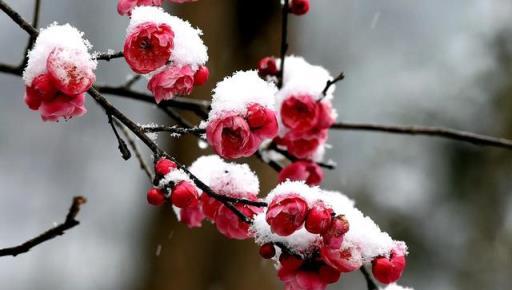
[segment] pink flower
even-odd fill
[[[231,159],[251,156],[257,149],[261,141],[256,136],[252,134],[249,126],[245,119],[237,115],[228,115],[224,117],[216,119],[208,123],[206,130],[207,139],[209,144],[212,146],[216,153],[225,158]]]
[[[322,131],[322,135],[313,135],[300,137],[296,137],[293,132],[288,132],[282,140],[284,145],[286,146],[289,153],[297,158],[302,159],[311,159],[321,144],[325,141],[327,133],[325,129],[323,133]]]
[[[331,101],[324,100],[320,102],[317,102],[317,107],[318,115],[317,122],[315,126],[316,130],[326,129],[330,128],[335,122]]]
[[[171,197],[171,201],[173,205],[179,208],[184,208],[193,207],[197,205],[199,201],[199,195],[195,186],[191,183],[187,181],[182,181],[177,183],[172,190]]]
[[[347,220],[344,215],[339,215],[334,218],[330,224],[329,228],[324,232],[322,234],[324,245],[329,248],[338,249],[341,247],[343,240],[344,235],[348,232],[349,228],[349,224]]]
[[[345,249],[334,249],[327,247],[322,247],[320,250],[321,257],[324,262],[328,265],[341,272],[351,272],[356,270],[360,268],[363,264],[361,253],[359,250],[353,247]]]
[[[120,15],[131,15],[131,10],[137,6],[161,6],[163,1],[164,0],[118,0],[117,10]]]
[[[324,233],[329,230],[330,225],[331,226],[333,210],[326,207],[323,203],[319,202],[319,203],[314,204],[308,213],[305,222],[305,227],[308,232],[315,234],[320,234]]]
[[[266,221],[270,226],[272,232],[282,236],[286,236],[290,235],[302,226],[305,220],[308,209],[308,206],[305,200],[298,194],[283,194],[275,197],[268,207],[266,215]]]
[[[372,265],[372,272],[374,276],[378,281],[382,283],[387,284],[395,282],[400,279],[401,275],[402,275],[406,265],[405,253],[400,250],[402,249],[394,249],[391,253],[389,258],[383,257],[379,257],[373,260]]]
[[[285,283],[285,290],[324,290],[328,284],[334,283],[339,280],[340,272],[318,260],[311,260],[305,261],[295,256],[287,254],[281,254],[280,261],[281,266],[278,271],[278,278]]]
[[[184,223],[188,228],[192,228],[201,227],[203,221],[205,217],[202,208],[199,203],[198,203],[193,206],[185,207],[187,208],[180,209],[180,222]]]
[[[161,72],[153,76],[148,83],[148,88],[153,94],[157,103],[159,103],[163,100],[169,100],[173,98],[177,95],[189,95],[192,91],[194,83],[194,73],[190,66],[186,65],[181,67],[177,66],[170,66]]]
[[[324,174],[321,168],[314,162],[307,160],[303,160],[299,161],[296,161],[290,164],[281,170],[279,174],[279,182],[283,182],[287,180],[298,181],[305,181],[308,185],[312,186],[319,185],[324,178]]]
[[[146,22],[136,26],[126,37],[124,47],[124,56],[128,64],[134,72],[145,74],[153,71],[165,65],[171,56],[174,45],[174,33],[169,25]]]
[[[200,198],[201,206],[205,215],[210,221],[214,222],[219,208],[221,207],[222,203],[215,199],[210,197],[205,193],[203,193]]]
[[[318,109],[317,103],[312,96],[308,95],[299,95],[297,96],[291,96],[285,99],[282,103],[280,112],[282,121],[285,127],[296,132],[304,132],[310,129],[317,123]]]
[[[56,88],[67,95],[77,95],[86,92],[93,84],[95,80],[95,75],[92,69],[92,62],[89,58],[88,54],[78,50],[55,48],[49,55],[47,61],[47,66],[48,72],[52,79],[52,81]]]
[[[228,208],[223,204],[221,204],[216,213],[214,222],[218,231],[225,236],[231,239],[236,239],[241,240],[246,239],[250,237],[249,230],[249,225],[241,220],[233,211]],[[241,204],[236,204],[235,207],[247,217],[251,218],[257,213],[262,211],[262,209],[257,207],[249,206]],[[248,199],[257,200],[255,195]]]
[[[278,125],[276,116],[274,111],[262,106],[258,104],[250,104],[247,109],[247,116],[246,118],[252,133],[258,137],[262,139],[269,138],[273,138],[277,135],[278,131]]]
[[[307,13],[309,11],[310,7],[310,1],[308,0],[291,0],[290,5],[290,12],[296,15],[303,15]]]
[[[28,107],[33,110],[37,110],[40,108],[42,101],[49,101],[55,98],[57,94],[57,90],[53,84],[51,77],[47,74],[42,74],[33,79],[31,86],[27,86],[25,95],[24,100]]]
[[[85,100],[85,94],[81,94],[73,96],[69,96],[59,93],[58,93],[56,97],[50,101],[42,102],[39,110],[41,114],[43,121],[57,121],[61,118],[67,120],[73,117],[83,116],[87,111],[84,104]]]

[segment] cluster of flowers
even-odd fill
[[[274,96],[277,90],[275,86],[259,78],[256,71],[248,71],[246,72],[238,72],[218,83],[214,91],[208,120],[202,123],[200,127],[206,127],[206,134],[208,142],[219,156],[230,159],[251,156],[257,151],[263,141],[273,139],[278,134],[278,123],[276,113],[274,109]]]
[[[382,232],[376,224],[354,207],[354,203],[343,194],[336,192],[324,191],[317,187],[310,187],[303,182],[287,181],[277,186],[265,199],[270,204],[264,211],[256,215],[251,231],[260,246],[260,254],[267,259],[274,258],[278,267],[278,275],[289,290],[300,290],[323,289],[329,284],[337,281],[342,273],[355,271],[366,263],[372,263],[373,274],[378,281],[387,284],[398,281],[405,267],[405,257],[407,250],[405,243],[392,240],[387,233]]]
[[[231,239],[244,239],[253,238],[260,246],[260,254],[263,258],[275,260],[278,271],[278,275],[288,290],[320,290],[339,280],[341,274],[354,271],[371,262],[374,277],[379,281],[386,284],[394,283],[400,278],[405,268],[407,248],[404,242],[392,240],[388,234],[381,231],[373,221],[354,207],[354,202],[339,192],[326,191],[297,181],[287,181],[280,184],[264,198],[268,205],[267,209],[238,203],[233,204],[240,212],[253,220],[253,225],[245,223],[225,205],[207,193],[202,192],[182,169],[177,168],[175,163],[167,159],[159,159],[155,165],[158,184],[147,192],[148,203],[161,206],[168,199],[171,203],[179,220],[190,228],[199,227],[205,219],[213,223],[221,234]],[[241,198],[258,201],[259,183],[257,177],[246,164],[226,163],[218,155],[202,156],[189,167],[190,171],[217,194],[234,198]],[[394,284],[385,289],[400,289]]]
[[[54,23],[47,28],[41,30],[33,48],[28,55],[28,62],[23,74],[26,89],[24,98],[25,102],[30,109],[39,111],[44,121],[57,121],[61,118],[66,120],[76,116],[81,116],[86,113],[85,102],[85,92],[95,83],[95,76],[96,62],[89,53],[91,46],[88,41],[83,39],[83,33],[70,25],[58,25]]]
[[[122,15],[131,15],[132,11],[135,7],[144,6],[161,6],[164,2],[164,0],[118,0],[117,9],[119,14]],[[198,0],[169,0],[170,3],[180,3],[194,2]]]
[[[147,74],[149,79],[148,88],[153,94],[157,103],[174,98],[177,95],[189,95],[192,91],[194,86],[202,85],[207,81],[209,74],[208,68],[204,66],[208,59],[207,48],[200,37],[202,34],[201,30],[193,28],[188,22],[164,12],[161,7],[141,6],[131,10],[131,15],[123,50],[125,60],[133,71],[140,74]]]
[[[150,189],[147,194],[148,203],[159,206],[169,199],[179,220],[190,228],[200,227],[205,218],[214,224],[220,233],[231,239],[246,239],[250,237],[248,224],[243,221],[222,203],[197,188],[184,171],[176,168],[176,163],[164,158],[157,161],[155,165],[155,171],[159,180],[158,185]],[[217,194],[232,197],[256,201],[259,190],[259,182],[256,176],[247,165],[243,165],[225,162],[216,155],[199,157],[190,167],[190,171]],[[234,206],[246,216],[250,218],[263,210],[257,207],[240,204]]]

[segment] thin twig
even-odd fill
[[[139,79],[140,81],[141,75],[136,74],[138,75],[136,75],[132,76],[124,85],[123,88],[127,89],[127,90],[131,88]]]
[[[16,256],[27,252],[34,247],[40,244],[55,238],[64,234],[68,230],[78,225],[79,225],[79,221],[75,219],[80,210],[80,206],[86,202],[85,198],[81,196],[73,197],[73,201],[64,222],[50,229],[36,237],[21,244],[17,246],[8,248],[0,249],[0,257],[5,256]]]
[[[361,266],[360,270],[362,273],[367,283],[368,290],[377,290],[379,289],[378,286],[369,273],[365,266],[363,266],[365,265]]]
[[[199,134],[203,134],[207,131],[205,129],[196,127],[188,128],[184,128],[173,126],[146,126],[148,127],[143,126],[143,130],[147,133],[170,132],[168,133],[175,134],[192,134],[196,135]]]
[[[328,80],[326,83],[326,85],[323,90],[322,92],[322,96],[321,97],[318,101],[320,101],[324,98],[325,98],[330,87],[339,81],[343,80],[345,77],[344,73],[342,72],[332,80]]]
[[[476,145],[498,147],[509,149],[512,149],[512,140],[503,138],[498,138],[474,133],[470,132],[438,127],[418,126],[406,126],[388,125],[364,123],[355,123],[341,122],[333,125],[331,129],[347,130],[368,131],[409,135],[420,135],[440,137],[458,141],[467,142]]]
[[[28,60],[28,54],[29,50],[33,47],[34,43],[35,43],[36,37],[30,36],[29,42],[28,42],[24,52],[23,60],[19,67],[20,70],[22,71],[27,64]],[[33,16],[32,22],[32,26],[37,29],[39,22],[41,0],[35,0]]]
[[[114,124],[112,114],[107,113],[108,119],[108,123],[109,123],[111,127],[118,142],[118,148],[120,151],[124,160],[127,160],[131,158],[131,153],[127,146],[125,141],[121,138]]]
[[[109,61],[113,59],[120,58],[124,57],[123,52],[119,51],[121,52],[112,52],[100,53],[96,54],[95,59]]]
[[[292,162],[300,160],[297,158],[289,153],[288,151],[280,149],[275,143],[273,143],[268,147],[270,148],[267,149],[272,150],[282,155]],[[335,169],[337,164],[320,162],[315,162],[318,166],[331,170]]]
[[[281,38],[280,57],[281,58],[280,63],[280,69],[278,73],[278,88],[281,88],[283,84],[283,80],[285,65],[285,59],[286,53],[288,49],[288,40],[287,42],[288,34],[288,27],[289,5],[289,0],[284,0],[284,4],[282,8]]]
[[[131,148],[139,162],[140,167],[145,173],[148,176],[149,180],[153,180],[153,177],[150,168],[147,164],[142,155],[135,141],[130,135],[129,131],[127,130],[125,126],[115,119],[114,120],[115,125],[119,128],[125,137],[128,142],[128,144]]]

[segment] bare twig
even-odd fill
[[[150,168],[147,164],[142,155],[135,141],[130,135],[129,131],[127,130],[125,126],[115,119],[114,118],[114,123],[121,131],[125,137],[128,142],[128,144],[131,148],[139,162],[140,167],[145,173],[148,176],[149,180],[153,180],[153,177]]]
[[[196,127],[188,128],[184,128],[173,126],[146,126],[148,127],[143,126],[143,130],[147,133],[170,132],[168,133],[175,134],[192,134],[196,135],[199,134],[203,134],[207,131],[205,129]]]
[[[438,127],[416,126],[407,126],[387,125],[363,123],[356,123],[340,122],[332,126],[331,129],[346,130],[369,131],[395,134],[414,135],[420,135],[440,137],[463,142],[471,143],[475,145],[486,146],[499,147],[508,149],[512,149],[512,140],[503,138],[498,138],[474,133],[470,132]]]
[[[29,42],[28,42],[24,52],[23,60],[19,67],[20,70],[22,71],[26,65],[28,61],[28,53],[29,51],[33,46],[35,42],[36,38],[32,36],[30,36]],[[39,21],[40,9],[41,4],[41,0],[35,0],[34,5],[34,9],[32,22],[32,26],[37,29]]]
[[[113,121],[113,119],[112,115],[107,113],[108,119],[108,121],[111,127],[118,142],[118,148],[120,151],[124,160],[127,160],[131,158],[131,153],[126,144],[126,143],[120,136]]]
[[[299,159],[289,153],[288,151],[280,149],[275,143],[273,143],[269,146],[269,148],[267,149],[272,150],[282,155],[289,160],[293,162],[299,160]],[[317,165],[324,168],[332,170],[336,168],[336,164],[330,163],[316,162]]]
[[[73,197],[73,201],[64,222],[50,229],[36,237],[21,244],[17,246],[8,248],[0,249],[0,257],[5,256],[16,256],[27,252],[34,247],[40,244],[55,238],[64,234],[68,230],[78,225],[80,223],[75,219],[80,210],[80,206],[86,202],[85,198],[81,196]]]
[[[365,265],[361,266],[360,270],[362,273],[367,283],[368,290],[377,290],[379,289],[378,286],[369,273],[365,266],[363,266]]]
[[[280,58],[281,58],[280,63],[280,69],[278,73],[278,88],[281,88],[283,84],[283,80],[285,65],[285,59],[286,53],[288,49],[288,40],[287,42],[288,34],[288,28],[289,0],[284,0],[284,3],[282,9],[281,37]]]
[[[123,52],[119,51],[121,52],[116,52],[98,53],[95,57],[95,59],[109,61],[113,59],[120,58],[124,57]]]
[[[324,97],[326,97],[328,91],[330,87],[339,81],[343,80],[345,77],[344,73],[342,72],[332,80],[328,80],[326,83],[326,85],[323,90],[322,93],[322,95],[321,98],[317,101],[321,101]]]

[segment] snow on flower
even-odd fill
[[[334,122],[337,116],[336,112],[332,107],[331,101],[333,97],[335,86],[331,86],[324,97],[323,92],[327,81],[333,79],[327,70],[322,67],[309,64],[302,57],[290,56],[285,59],[286,65],[286,69],[283,76],[283,85],[276,95],[276,109],[279,113],[279,121],[280,125],[279,136],[276,141],[277,144],[287,149],[290,153],[298,158],[305,159],[321,160],[324,152],[328,135],[328,129]],[[277,59],[275,64],[279,66],[281,60]],[[267,80],[272,80],[272,77],[267,77]]]
[[[163,4],[163,0],[118,0],[117,10],[120,15],[131,15],[131,11],[136,7],[141,6],[160,6]],[[198,0],[196,0],[169,0],[169,2],[174,3],[181,3],[194,2]]]
[[[190,65],[196,70],[200,65],[204,65],[208,60],[207,48],[204,44],[201,38],[202,32],[200,29],[193,28],[189,22],[167,13],[160,7],[142,6],[133,9],[129,25],[127,29],[127,35],[130,35],[140,25],[146,23],[153,23],[157,25],[166,25],[171,28],[174,34],[174,47],[168,60],[177,65]]]
[[[276,114],[273,108],[276,87],[272,84],[266,82],[259,78],[256,71],[248,71],[244,72],[238,72],[218,83],[214,91],[208,120],[200,126],[206,127],[208,142],[218,154],[225,158],[232,158],[247,157],[254,154],[264,140],[273,138],[277,133],[278,127]]]
[[[89,52],[91,46],[89,42],[83,38],[83,34],[69,24],[61,25],[55,23],[41,30],[32,50],[28,54],[28,63],[23,73],[23,77],[26,86],[25,101],[31,110],[39,110],[44,121],[57,121],[61,118],[68,119],[75,116],[80,116],[86,113],[84,102],[84,93],[91,87],[95,80],[94,70],[97,64]]]
[[[382,290],[414,290],[413,288],[400,286],[395,283],[393,283],[388,285],[384,288],[379,288]]]
[[[407,250],[405,243],[392,240],[390,236],[379,228],[372,219],[366,216],[354,206],[354,202],[346,196],[338,192],[322,190],[318,187],[310,187],[303,182],[295,181],[286,181],[275,188],[268,194],[265,200],[269,205],[267,209],[255,216],[251,231],[259,245],[267,247],[272,244],[285,253],[296,255],[301,262],[307,264],[315,263],[317,268],[326,265],[340,273],[353,271],[358,269],[364,264],[374,262],[374,276],[384,278],[378,280],[384,283],[390,283],[399,279],[405,266],[405,257]],[[306,272],[314,277],[313,281],[319,277],[320,273],[307,272],[307,267],[291,276],[287,276],[289,280],[283,280],[287,285]],[[277,255],[273,258],[279,263],[281,271],[289,272],[281,260],[281,256]],[[298,289],[311,289],[304,287]],[[377,264],[377,273],[375,270]]]

